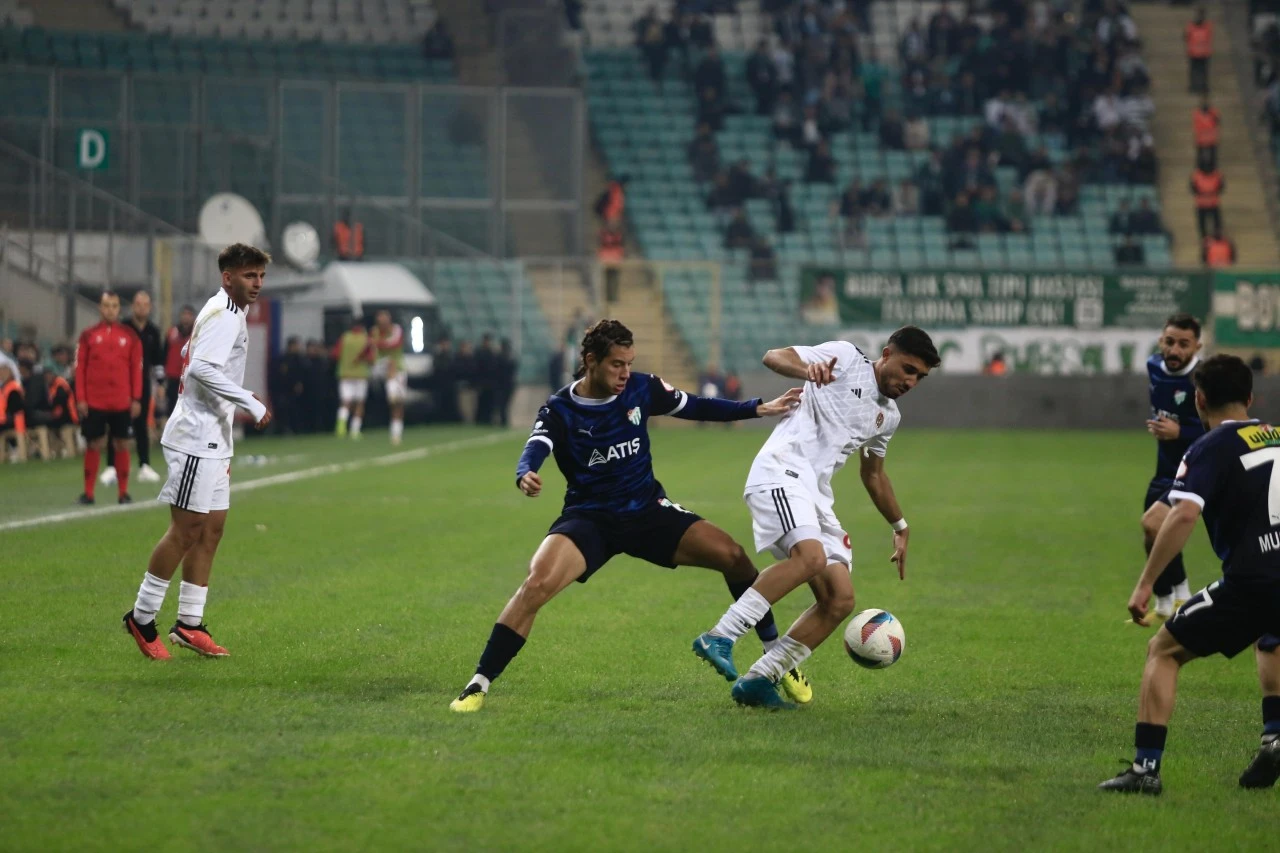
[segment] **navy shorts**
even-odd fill
[[[1220,654],[1230,658],[1256,643],[1264,651],[1274,650],[1280,642],[1280,582],[1224,578],[1195,594],[1183,604],[1165,626],[1181,645],[1199,656]]]
[[[674,557],[680,541],[688,529],[702,518],[666,498],[661,498],[640,511],[622,514],[596,511],[567,511],[554,522],[547,534],[561,534],[572,540],[585,558],[587,568],[577,581],[585,582],[612,557],[622,553],[668,568],[675,568]]]
[[[1161,478],[1157,478],[1152,480],[1149,484],[1144,501],[1143,508],[1144,512],[1158,502],[1162,502],[1167,505],[1171,505],[1168,495],[1173,483],[1169,480]]]

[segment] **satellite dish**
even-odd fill
[[[262,218],[252,203],[240,195],[232,193],[219,193],[210,197],[203,206],[198,219],[199,232],[202,239],[213,248],[220,249],[230,244],[239,242],[261,247],[266,244],[266,234]]]
[[[283,251],[285,259],[302,270],[316,270],[321,248],[319,236],[315,228],[307,222],[297,221],[285,226],[282,236]]]

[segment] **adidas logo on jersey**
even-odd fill
[[[637,455],[640,451],[640,438],[635,438],[628,441],[619,443],[611,446],[604,453],[599,449],[593,449],[588,462],[588,468],[600,464],[605,464],[614,460]]]

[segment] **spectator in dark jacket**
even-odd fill
[[[1114,248],[1114,259],[1117,266],[1142,266],[1145,262],[1145,253],[1143,247],[1134,236],[1130,235],[1120,244]]]
[[[755,97],[757,115],[768,115],[772,112],[778,89],[778,74],[777,69],[769,53],[766,40],[761,40],[754,51],[748,59],[746,66],[747,81]]]
[[[976,232],[978,224],[967,193],[961,192],[955,196],[951,212],[947,215],[947,230],[953,233],[966,234]]]
[[[693,170],[695,180],[702,184],[711,181],[720,170],[720,154],[717,142],[709,125],[703,123],[698,125],[695,137],[689,144],[687,150],[687,157]]]
[[[724,245],[726,249],[750,249],[757,236],[747,219],[744,211],[739,208],[734,211],[733,217],[728,226],[724,239]]]
[[[805,177],[805,183],[835,183],[836,164],[826,141],[822,141],[811,151],[806,168]]]

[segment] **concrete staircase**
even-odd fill
[[[125,17],[105,0],[29,0],[24,4],[33,11],[35,25],[49,29],[111,31],[123,31],[129,29]]]
[[[1159,186],[1164,220],[1173,236],[1174,262],[1179,268],[1201,267],[1200,246],[1193,199],[1187,186],[1196,161],[1191,116],[1201,97],[1188,92],[1188,68],[1183,39],[1183,29],[1194,13],[1191,7],[1149,3],[1132,3],[1132,15],[1138,26],[1153,83],[1152,96],[1156,107],[1152,125],[1160,166]],[[1222,113],[1217,161],[1228,186],[1222,198],[1223,232],[1236,243],[1240,268],[1274,268],[1280,261],[1280,254],[1250,135],[1247,104],[1230,57],[1234,46],[1217,4],[1208,4],[1209,16],[1214,23],[1214,57],[1210,63],[1211,103]]]
[[[497,86],[503,82],[499,65],[492,49],[490,36],[491,32],[489,19],[485,13],[485,4],[476,0],[435,0],[435,7],[441,18],[445,20],[454,40],[456,54],[455,65],[460,84],[479,86]]]
[[[662,376],[669,384],[696,393],[697,370],[691,354],[666,312],[658,278],[652,269],[643,265],[628,265],[622,268],[617,301],[612,303],[606,302],[602,305],[603,316],[616,318],[629,327],[635,336],[637,353],[635,369]]]

